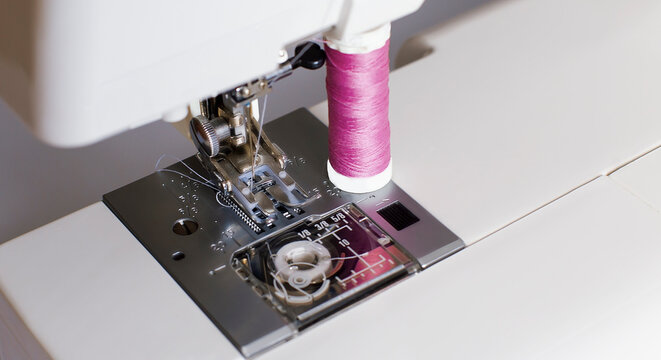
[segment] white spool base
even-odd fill
[[[365,54],[380,48],[383,47],[390,37],[391,26],[389,22],[383,25],[369,31],[357,34],[344,34],[344,37],[340,38],[335,35],[332,31],[326,34],[327,45],[331,48],[346,54]]]
[[[381,173],[368,177],[349,177],[341,174],[334,170],[329,161],[327,161],[327,170],[330,181],[338,188],[344,191],[355,193],[366,193],[378,190],[387,184],[392,179],[392,158],[387,167]]]

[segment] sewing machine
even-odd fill
[[[330,31],[340,37],[363,33],[416,10],[420,1],[363,1],[233,3],[231,14],[251,14],[249,25],[239,16],[217,18],[228,5],[210,1],[188,4],[139,3],[131,13],[113,3],[47,4],[16,2],[12,13],[0,13],[2,34],[22,32],[33,42],[0,46],[0,96],[47,142],[63,146],[83,145],[158,118],[176,121],[188,116],[198,154],[107,194],[99,202],[0,246],[0,358],[238,358],[436,357],[453,358],[586,358],[659,357],[661,231],[660,110],[656,104],[661,93],[660,4],[643,0],[632,2],[519,0],[494,3],[457,21],[412,38],[398,55],[399,68],[391,74],[391,117],[394,173],[392,183],[370,194],[340,192],[326,178],[326,104],[295,111],[262,127],[258,101],[278,79],[299,67],[318,68],[323,59],[315,45],[305,43],[312,34]],[[159,19],[161,26],[143,27],[145,14]],[[171,26],[192,13],[197,20],[186,26]],[[75,14],[90,31],[82,31],[70,20]],[[301,44],[288,55],[281,48]]]

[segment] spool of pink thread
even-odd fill
[[[374,30],[354,36],[337,39],[327,35],[326,39],[327,69],[326,85],[328,96],[329,120],[329,148],[328,175],[333,184],[342,190],[355,193],[364,193],[378,190],[389,182],[392,176],[392,164],[390,152],[390,132],[388,115],[389,99],[389,47],[390,23]]]

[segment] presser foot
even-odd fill
[[[222,115],[210,120],[204,114],[191,119],[191,135],[199,151],[197,157],[208,172],[212,174],[222,196],[228,199],[239,208],[252,222],[271,228],[279,217],[290,219],[303,212],[302,208],[318,198],[320,194],[311,194],[296,182],[287,171],[288,157],[277,145],[270,140],[253,115],[252,104],[244,104],[243,111],[235,111],[229,115]],[[220,114],[227,114],[221,110]]]

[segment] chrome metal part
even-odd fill
[[[103,196],[106,204],[233,344],[247,357],[251,357],[295,336],[305,329],[387,286],[394,284],[463,248],[462,241],[392,182],[380,190],[367,194],[345,193],[333,187],[326,175],[327,147],[327,128],[302,108],[264,126],[274,143],[278,143],[289,156],[284,174],[269,168],[279,163],[272,157],[271,163],[262,163],[256,173],[265,175],[257,184],[265,189],[259,193],[279,200],[269,199],[277,216],[271,224],[254,222],[226,191],[213,189],[171,172],[157,172]],[[392,209],[404,208],[419,220],[413,222],[392,224],[377,211],[397,203]],[[318,193],[319,199],[293,206],[282,199],[308,188],[311,194]],[[184,161],[197,172],[210,180],[215,176],[205,170],[196,156]],[[174,164],[171,168],[194,178],[198,177],[181,164]],[[248,186],[235,174],[240,181],[230,191],[235,194]],[[366,268],[365,277],[352,277],[352,271],[359,273]],[[271,254],[281,256],[278,265],[271,261]],[[305,245],[301,241],[319,244],[326,249]],[[234,168],[224,159],[225,166],[220,169]],[[258,197],[250,192],[256,202],[263,201]]]
[[[258,98],[269,93],[274,82],[290,74],[295,68],[302,67],[310,69],[320,68],[325,63],[325,54],[319,45],[312,42],[307,42],[296,47],[295,56],[281,63],[277,70],[263,77],[244,84],[217,96],[202,100],[200,104],[201,114],[190,121],[191,136],[200,153],[200,159],[207,170],[213,174],[213,180],[226,196],[231,196],[242,209],[254,222],[272,224],[278,215],[273,209],[278,206],[298,206],[308,203],[316,198],[316,194],[311,195],[288,176],[285,171],[288,161],[287,156],[269,137],[260,127],[253,106]],[[270,194],[261,187],[256,193],[253,179],[254,175],[271,178],[271,183],[268,187],[275,195]],[[256,167],[262,167],[261,175],[256,173]],[[250,170],[250,179],[246,182],[245,175]],[[280,177],[273,174],[285,174]]]
[[[192,119],[190,124],[191,128],[191,136],[195,136],[195,141],[199,146],[199,150],[209,157],[214,157],[218,155],[220,151],[220,144],[228,138],[230,134],[230,130],[229,126],[225,120],[221,118],[217,118],[210,120],[204,115],[198,115]]]
[[[319,196],[311,194],[292,179],[285,170],[288,158],[285,154],[269,137],[254,117],[250,104],[245,104],[241,111],[227,114],[227,109],[220,108],[221,116],[210,120],[201,115],[192,119],[190,124],[191,136],[200,152],[199,158],[206,169],[212,174],[216,184],[226,195],[232,197],[252,221],[261,224],[272,224],[280,214],[275,210],[277,206],[294,207],[309,203]],[[223,99],[233,99],[229,94],[223,94]]]

